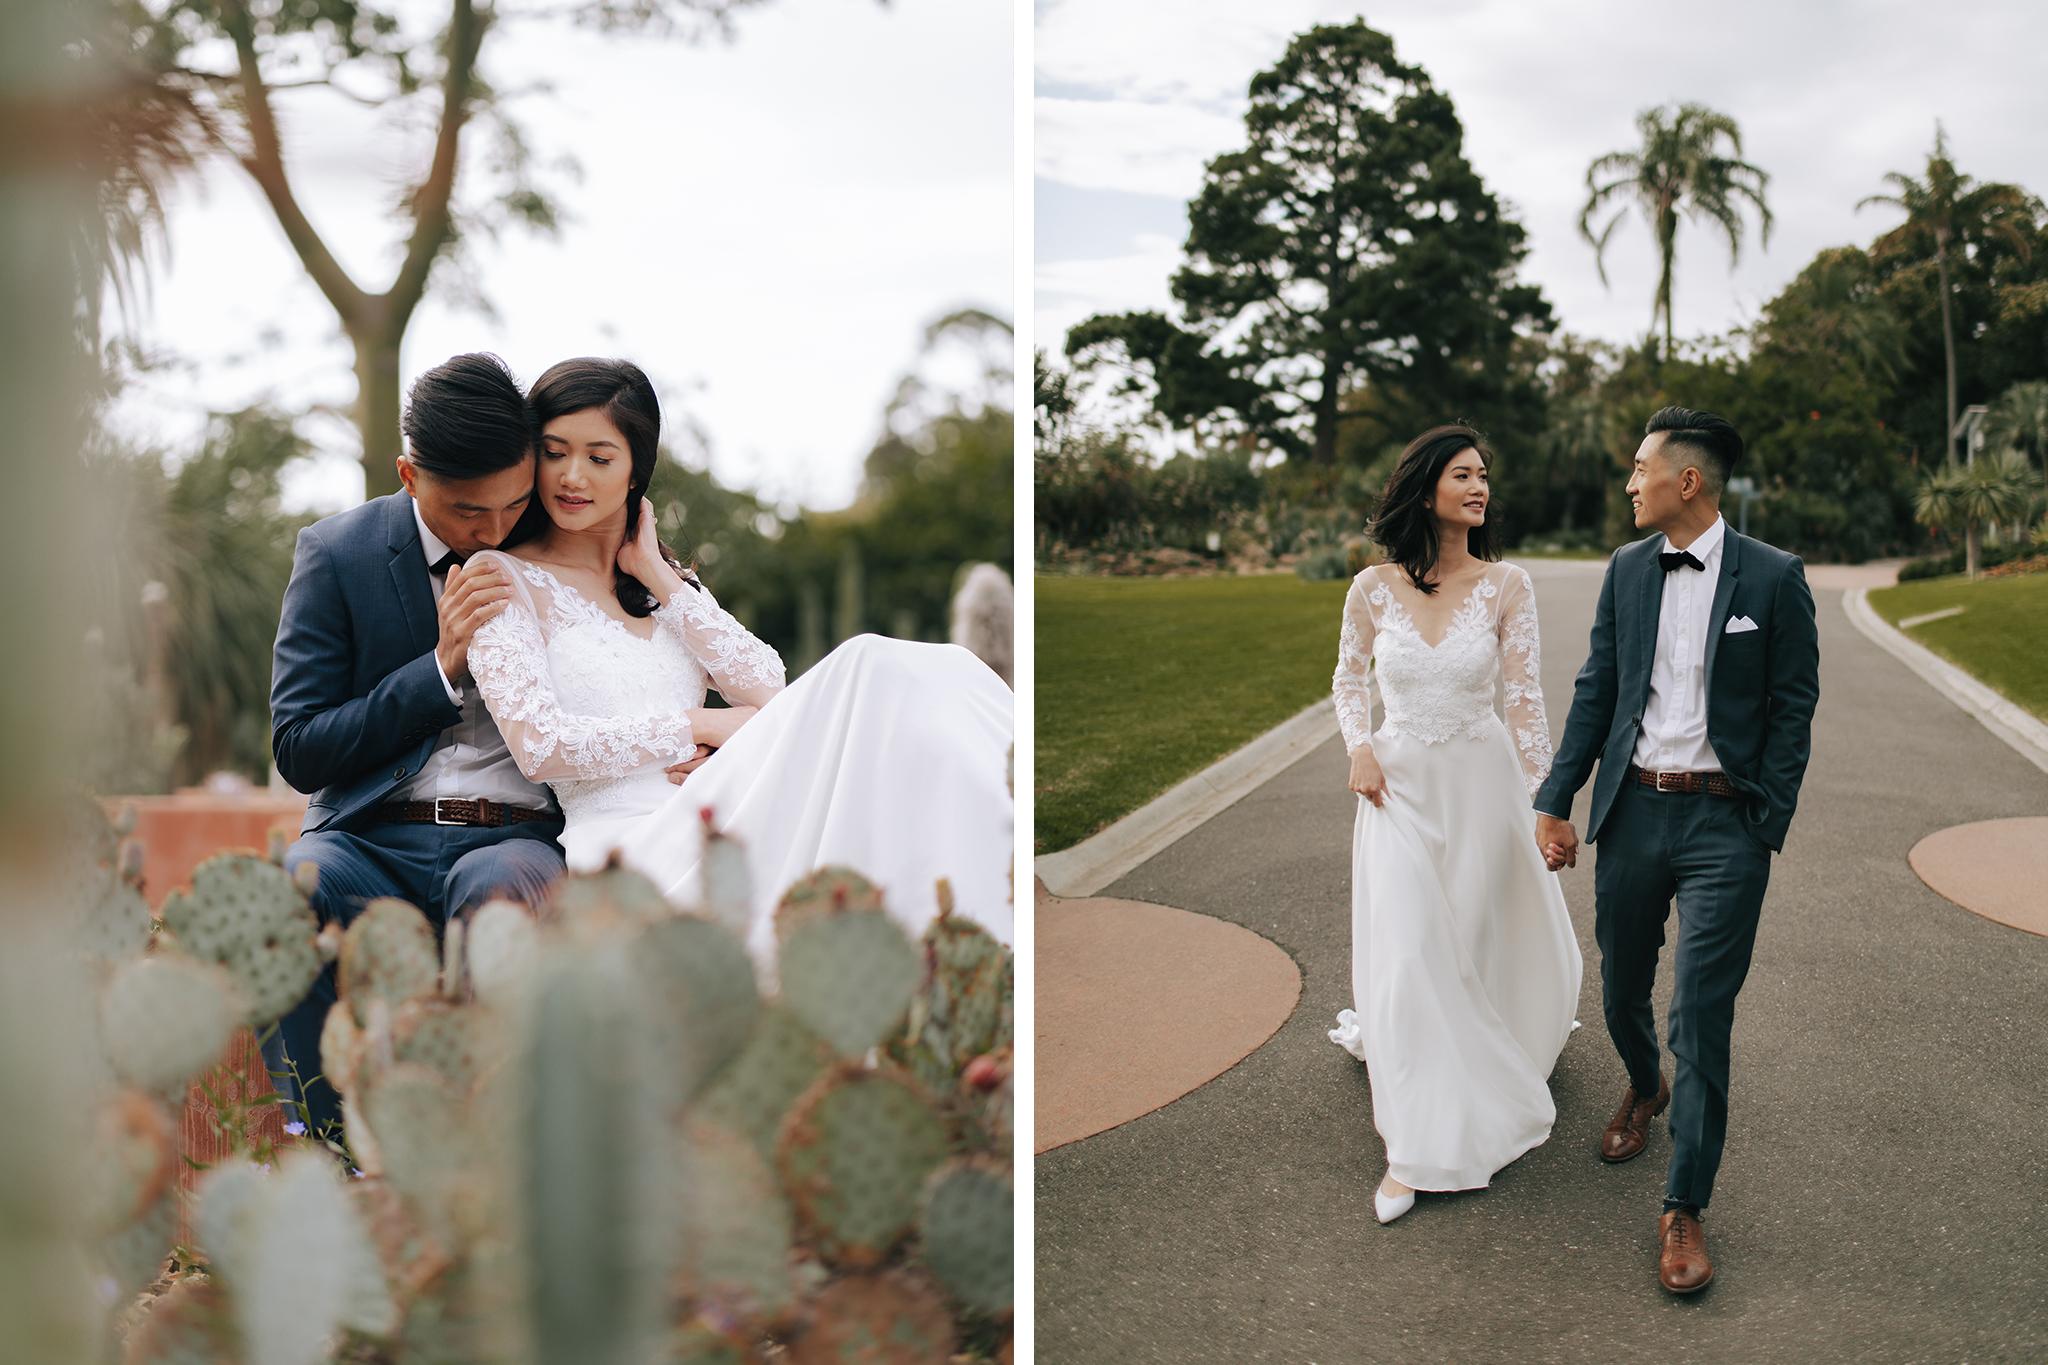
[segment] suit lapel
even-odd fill
[[[1664,576],[1654,547],[1648,547],[1642,557],[1638,579],[1640,584],[1637,611],[1638,620],[1636,656],[1632,676],[1638,683],[1632,709],[1639,718],[1646,708],[1650,690],[1658,634]]]
[[[1741,542],[1734,529],[1724,527],[1721,564],[1716,591],[1710,615],[1704,662],[1705,689],[1711,694],[1713,674],[1719,643],[1729,617],[1741,559]]]
[[[389,571],[416,652],[422,653],[437,646],[439,635],[438,619],[410,496],[402,491],[391,496],[391,510],[387,520],[387,544],[392,552]]]

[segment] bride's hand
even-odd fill
[[[1353,751],[1350,756],[1349,789],[1363,796],[1377,808],[1383,804],[1387,791],[1385,777],[1369,745]]]
[[[621,545],[617,558],[617,565],[620,571],[636,579],[653,593],[658,601],[665,601],[682,586],[681,575],[663,558],[659,545],[655,512],[651,501],[642,497],[635,535]]]
[[[694,708],[685,712],[691,724],[692,738],[699,746],[716,748],[724,746],[741,727],[757,713],[758,708],[747,706],[712,708]]]

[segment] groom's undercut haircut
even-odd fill
[[[466,481],[500,473],[529,457],[537,446],[537,430],[528,404],[506,362],[491,353],[458,355],[418,376],[410,389],[400,425],[413,466],[443,481]]]
[[[1706,492],[1718,501],[1732,472],[1744,453],[1744,442],[1735,425],[1718,415],[1668,405],[1654,414],[1646,425],[1646,435],[1662,432],[1667,436],[1663,446],[1667,461],[1678,467],[1694,467],[1700,469]]]

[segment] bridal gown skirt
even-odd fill
[[[573,822],[561,837],[569,867],[578,871],[601,867],[614,850],[680,905],[698,901],[704,811],[747,850],[754,900],[748,947],[772,981],[775,907],[790,884],[822,866],[847,865],[881,887],[888,911],[915,937],[938,913],[936,881],[949,879],[957,913],[979,922],[1004,943],[1014,942],[1011,890],[1013,803],[1007,784],[1014,694],[986,664],[963,648],[862,635],[841,645],[772,700],[679,787],[652,766],[622,785],[617,800],[598,816]]]
[[[1375,1122],[1396,1180],[1415,1189],[1441,1191],[1485,1187],[1494,1173],[1548,1138],[1556,1114],[1546,1081],[1570,1032],[1581,982],[1582,960],[1556,876],[1547,870],[1534,842],[1534,816],[1512,742],[1502,727],[1483,737],[1459,737],[1434,745],[1400,735],[1374,737],[1374,751],[1388,782],[1381,808],[1360,798],[1353,851],[1353,972],[1355,1011],[1344,1011],[1330,1037],[1368,1065]]]

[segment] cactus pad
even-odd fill
[[[938,1094],[950,1093],[961,1070],[974,1057],[987,1054],[1009,1040],[1013,1010],[1012,956],[1008,950],[972,920],[943,914],[928,927],[921,942],[925,971],[911,1003],[906,1030],[889,1044],[890,1056]]]
[[[869,1072],[844,1062],[815,1084],[785,1116],[778,1141],[777,1163],[804,1226],[830,1261],[856,1267],[874,1266],[902,1238],[916,1218],[923,1182],[946,1155],[946,1137],[940,1120],[911,1083],[887,1072]]]
[[[177,1136],[170,1114],[161,1102],[133,1088],[123,1088],[115,1093],[99,1112],[90,1159],[90,1188],[97,1197],[100,1213],[95,1225],[104,1230],[118,1229],[140,1218],[161,1199],[175,1177],[179,1165]]]
[[[282,869],[262,858],[241,854],[220,854],[201,863],[193,873],[191,890],[172,892],[163,906],[163,920],[187,953],[222,964],[234,976],[247,1008],[246,1022],[258,1028],[280,1018],[303,999],[322,967],[314,940],[320,928],[303,892]]]
[[[422,912],[395,897],[371,900],[350,925],[345,936],[337,970],[337,984],[342,998],[347,1001],[359,1025],[367,1025],[369,1000],[381,997],[394,1010],[405,1001],[430,997],[437,993],[441,965],[432,930]]]
[[[830,1058],[830,1049],[785,1007],[770,1005],[760,1008],[753,1031],[738,1057],[708,1086],[693,1107],[696,1114],[750,1140],[765,1157],[772,1158],[781,1121],[792,1104],[814,1083]]]
[[[780,962],[783,998],[790,1008],[843,1056],[859,1056],[882,1041],[901,1019],[920,975],[919,956],[900,927],[882,910],[837,912],[812,918],[798,926],[783,947]]]
[[[399,1007],[393,1017],[391,1031],[394,1061],[422,1065],[444,1077],[459,1095],[468,1092],[489,1055],[490,1043],[482,1034],[482,1017],[477,1011],[438,1000],[413,1000]]]
[[[492,1002],[513,991],[530,976],[537,951],[538,930],[531,913],[524,907],[508,900],[493,900],[471,913],[465,938],[466,973],[477,998]]]
[[[130,960],[117,968],[103,988],[100,1009],[101,1030],[108,1058],[121,1079],[143,1090],[160,1093],[177,1086],[219,1060],[243,1014],[233,981],[223,969],[175,953]]]
[[[845,910],[881,910],[884,904],[881,890],[856,871],[842,866],[830,866],[818,870],[798,880],[785,891],[774,914],[778,944],[786,944],[797,928],[811,919]]]
[[[367,1033],[356,1025],[353,1014],[347,1007],[338,1005],[329,1009],[324,1020],[320,1040],[320,1067],[329,1085],[341,1096],[354,1096],[360,1091],[367,1054]]]
[[[364,1086],[361,1112],[374,1137],[384,1173],[417,1213],[427,1231],[445,1244],[456,1245],[455,1229],[472,1165],[459,1101],[446,1079],[433,1069],[403,1062],[394,1064]]]
[[[449,1248],[428,1234],[417,1218],[406,1206],[401,1194],[385,1179],[372,1177],[349,1181],[347,1192],[357,1223],[366,1233],[393,1291],[403,1299],[415,1298],[441,1277],[451,1264]]]
[[[200,1277],[182,1279],[157,1299],[136,1328],[125,1357],[127,1365],[223,1365],[241,1359],[240,1345],[227,1297],[219,1286]]]
[[[813,1305],[807,1330],[791,1344],[791,1365],[947,1365],[954,1343],[953,1325],[941,1295],[922,1278],[901,1270],[880,1275],[853,1275],[834,1281],[823,1290]]]
[[[111,869],[96,869],[87,876],[79,901],[83,910],[77,925],[79,947],[87,956],[108,963],[116,963],[141,954],[149,944],[151,915],[147,902],[135,885],[119,876]]]
[[[665,1106],[674,1107],[688,1102],[741,1052],[753,1029],[759,1005],[752,960],[738,939],[714,922],[688,917],[672,917],[650,925],[640,934],[632,961],[648,1010],[649,1040],[654,1052]]]
[[[103,1238],[98,1245],[100,1264],[123,1294],[133,1294],[158,1276],[177,1236],[180,1201],[174,1187],[168,1190],[140,1216]]]
[[[1007,1163],[980,1156],[955,1159],[933,1173],[926,1183],[920,1226],[926,1263],[955,1297],[984,1311],[999,1312],[1012,1307],[1014,1268],[1014,1190]]]
[[[751,1142],[711,1123],[697,1121],[685,1125],[679,1144],[686,1192],[682,1248],[675,1287],[695,1302],[700,1315],[728,1326],[742,1325],[754,1331],[783,1315],[794,1301],[789,1261],[794,1217],[779,1182]]]
[[[740,841],[713,828],[711,811],[707,808],[703,813],[705,830],[700,863],[703,909],[710,918],[742,938],[750,931],[752,919],[752,878],[744,847]]]
[[[568,875],[557,883],[547,905],[551,913],[570,923],[616,917],[630,923],[647,923],[672,916],[676,912],[652,881],[645,876],[618,863],[614,861],[596,872]]]

